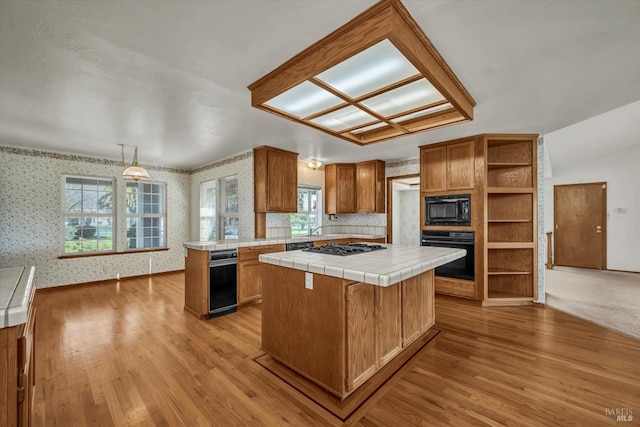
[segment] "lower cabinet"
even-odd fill
[[[435,301],[433,297],[434,293],[434,271],[432,270],[422,274],[408,279],[402,282],[402,332],[403,348],[411,343],[435,323]]]
[[[31,306],[25,324],[0,329],[0,383],[0,425],[25,427],[32,425],[32,417],[35,387],[35,336],[36,314],[35,307]]]
[[[350,284],[346,289],[346,316],[347,392],[353,391],[435,324],[434,290],[434,272],[430,271],[388,287],[380,287],[362,283]]]
[[[277,252],[282,252],[286,249],[284,244],[271,245],[239,248],[238,253],[237,284],[238,304],[241,305],[256,302],[262,298],[262,265],[259,261],[259,255],[262,254]]]

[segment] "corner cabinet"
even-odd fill
[[[372,160],[367,162],[330,164],[325,166],[325,212],[329,214],[352,213],[385,213],[385,163],[380,160]]]
[[[421,190],[427,192],[440,192],[456,190],[465,190],[474,188],[474,173],[475,169],[474,164],[475,153],[474,148],[474,139],[456,143],[448,143],[434,147],[429,145],[420,147],[421,167],[420,171],[421,179]]]
[[[297,175],[298,153],[267,146],[254,148],[254,211],[261,213],[270,212],[293,213],[297,212]]]
[[[485,198],[487,218],[485,224],[485,297],[482,305],[510,305],[529,304],[537,298],[537,135],[484,135],[486,157],[485,170],[486,193]]]

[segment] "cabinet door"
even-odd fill
[[[439,148],[423,149],[421,151],[421,161],[420,178],[422,190],[431,192],[436,191],[446,191],[447,165],[446,161],[447,157],[447,147],[437,147]]]
[[[461,143],[447,146],[446,159],[447,157],[446,168],[446,186],[447,190],[470,189],[474,188],[474,144],[471,140],[470,142]]]
[[[403,347],[407,346],[433,325],[435,321],[434,298],[434,272],[432,270],[408,279],[402,282],[402,313]]]
[[[402,349],[402,338],[401,297],[401,286],[399,283],[388,287],[374,287],[375,299],[375,315],[377,350],[377,358],[379,366],[382,366],[395,357]]]
[[[356,169],[355,164],[339,164],[336,171],[337,179],[337,188],[336,213],[356,213]]]
[[[254,301],[261,298],[262,294],[262,281],[261,264],[257,261],[243,261],[238,264],[238,304],[242,304]]]
[[[356,186],[357,190],[356,194],[357,200],[357,213],[372,213],[376,211],[376,167],[375,162],[368,162],[356,165]]]
[[[285,188],[285,183],[283,177],[283,173],[285,166],[286,157],[283,153],[270,151],[268,152],[267,175],[267,211],[278,211],[283,210],[284,206]]]
[[[374,286],[363,283],[356,283],[346,287],[346,297],[347,301],[346,308],[347,320],[346,332],[347,374],[347,391],[353,390],[375,373],[377,367],[375,321],[375,305]]]

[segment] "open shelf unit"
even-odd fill
[[[486,217],[485,222],[484,260],[485,264],[485,297],[482,305],[516,305],[530,303],[537,298],[537,194],[536,190],[537,172],[536,157],[537,159],[537,135],[484,135],[486,159],[485,177],[486,181],[485,194]]]

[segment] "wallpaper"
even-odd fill
[[[118,274],[122,277],[184,269],[183,242],[189,239],[190,220],[188,216],[190,201],[188,174],[160,168],[150,169],[153,181],[165,182],[167,186],[167,239],[168,251],[131,253],[127,254],[65,259],[57,259],[62,250],[62,175],[67,174],[117,178],[116,199],[124,193],[125,182],[121,177],[123,167],[117,162],[95,160],[91,162],[82,156],[61,155],[2,147],[0,154],[0,267],[36,265],[36,283],[39,288],[112,279]],[[124,250],[126,233],[124,203],[115,205],[118,212],[116,248],[120,251]]]
[[[406,190],[404,191],[398,191],[398,207],[394,207],[394,223],[396,214],[399,216],[398,223],[399,230],[393,230],[394,238],[394,243],[420,246],[420,207],[419,203],[420,195],[419,190]]]

